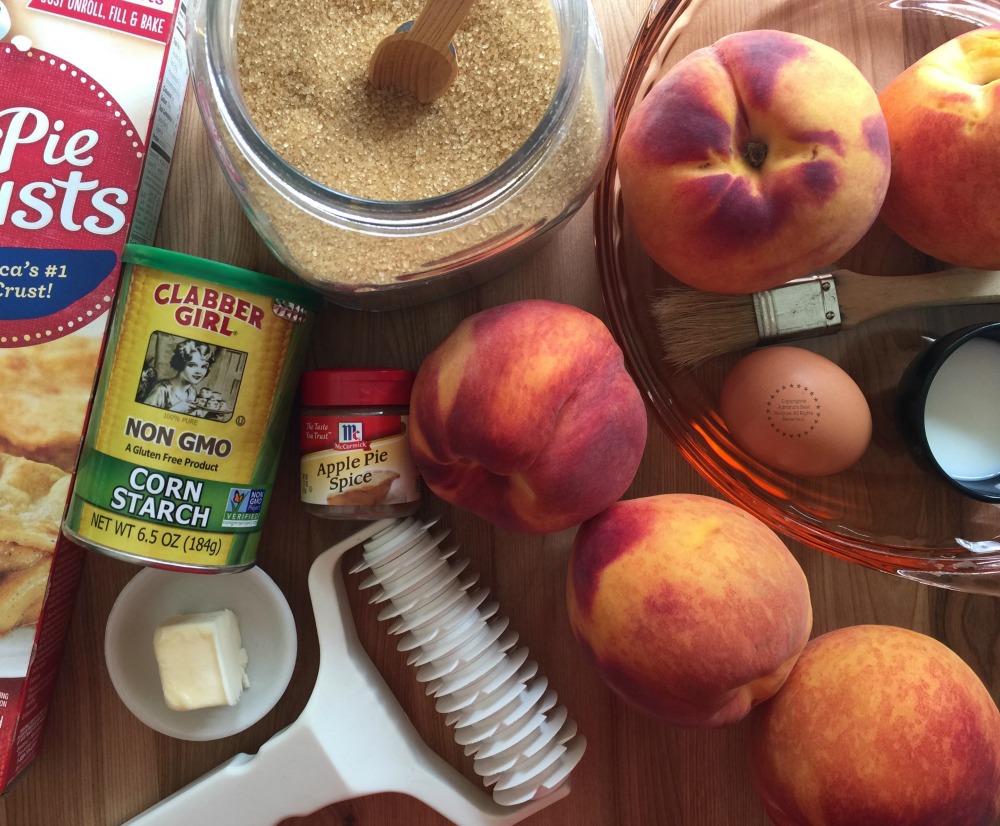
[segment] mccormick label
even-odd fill
[[[181,568],[238,569],[252,565],[275,474],[289,409],[304,357],[313,311],[286,295],[299,287],[254,273],[164,251],[129,247],[126,256],[132,263],[123,283],[124,296],[115,314],[109,346],[116,356],[103,367],[65,527],[75,539],[95,549],[146,563],[172,563]],[[311,293],[301,290],[305,302],[315,301]]]
[[[302,415],[300,424],[301,468],[301,501],[308,504],[352,508],[419,502],[418,475],[410,453],[408,433],[408,415],[384,415],[366,416],[353,413],[342,416]]]
[[[0,678],[0,791],[36,755],[84,554],[59,533],[89,408],[109,314],[116,296],[125,241],[154,237],[187,81],[183,37],[184,11],[178,0],[3,0],[0,4],[0,387],[5,411],[0,420],[0,542],[5,560],[0,575],[0,647],[8,664]]]

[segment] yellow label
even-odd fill
[[[135,519],[94,507],[88,503],[82,503],[80,523],[76,531],[79,537],[116,550],[142,557],[197,566],[225,566],[233,539],[233,534],[214,533],[210,534],[173,525],[169,527],[163,525]]]
[[[237,485],[249,482],[267,424],[277,382],[281,377],[293,327],[270,312],[271,299],[197,281],[181,275],[136,266],[128,290],[105,403],[95,445],[97,451],[119,459],[193,477],[223,479]],[[252,380],[244,380],[248,363],[252,364]]]

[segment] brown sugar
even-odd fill
[[[243,0],[238,24],[237,57],[242,94],[251,117],[260,134],[284,160],[317,183],[354,197],[385,201],[415,200],[441,195],[479,180],[509,158],[538,125],[552,98],[559,77],[561,46],[557,22],[549,0],[477,0],[454,39],[460,74],[448,92],[432,104],[422,104],[403,92],[374,90],[367,80],[367,63],[379,41],[419,13],[421,2],[397,0]]]
[[[447,294],[489,278],[543,243],[590,195],[610,152],[611,113],[604,65],[594,21],[584,0],[478,0],[455,38],[461,68],[458,79],[443,97],[422,105],[398,92],[377,92],[367,83],[367,63],[379,40],[419,12],[421,0],[242,0],[235,47],[241,93],[256,130],[271,149],[266,156],[219,120],[216,135],[245,208],[275,254],[300,277],[342,304],[370,309],[389,309]],[[490,185],[448,194],[498,169],[508,157],[512,164]],[[337,194],[318,198],[296,179],[302,174]],[[426,209],[419,199],[441,195],[435,211]],[[299,173],[291,175],[273,160],[282,159]],[[544,141],[528,137],[543,126]],[[567,34],[574,47],[563,54]]]

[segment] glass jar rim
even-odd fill
[[[588,0],[554,0],[563,46],[568,34],[569,48],[563,48],[558,79],[552,98],[534,131],[510,157],[482,178],[456,190],[424,199],[403,201],[382,201],[355,197],[315,182],[279,156],[256,129],[244,104],[233,64],[236,49],[226,24],[235,26],[242,0],[193,0],[189,14],[188,48],[197,99],[206,120],[215,120],[215,113],[205,95],[212,94],[224,127],[254,171],[298,206],[325,219],[365,225],[374,230],[400,229],[409,231],[467,217],[515,191],[537,171],[575,111],[581,94],[591,20]],[[560,9],[565,9],[565,17],[560,17]]]

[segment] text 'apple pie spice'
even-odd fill
[[[302,377],[300,395],[301,500],[308,512],[321,517],[337,519],[371,519],[412,514],[418,509],[421,484],[410,451],[408,427],[408,407],[415,372],[396,369],[325,369],[305,372]]]

